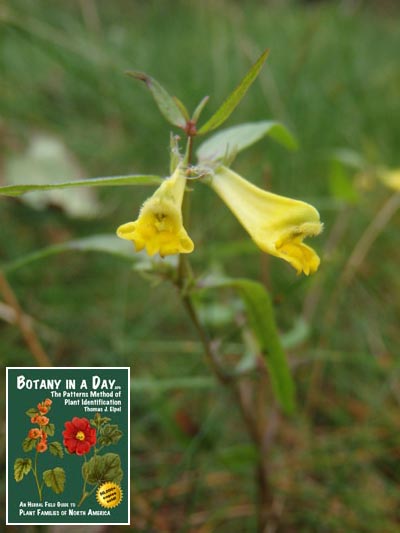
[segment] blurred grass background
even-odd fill
[[[300,406],[297,415],[283,423],[270,459],[281,532],[400,532],[399,341],[400,298],[398,214],[387,225],[348,287],[339,283],[341,272],[359,238],[391,193],[379,186],[365,192],[350,206],[333,195],[329,183],[330,156],[336,148],[354,149],[374,165],[399,166],[400,121],[399,88],[400,12],[395,2],[274,2],[116,1],[73,0],[67,3],[17,0],[0,4],[0,177],[5,184],[8,159],[24,152],[34,134],[47,133],[59,139],[73,155],[85,177],[142,173],[168,175],[169,126],[160,117],[144,86],[123,75],[126,69],[146,70],[192,109],[205,94],[212,96],[204,117],[214,111],[264,47],[272,50],[263,72],[227,125],[254,120],[274,119],[283,121],[299,139],[300,149],[293,154],[265,139],[237,159],[234,168],[252,181],[285,195],[311,201],[320,211],[326,232],[311,243],[322,255],[330,236],[335,246],[327,253],[319,271],[312,279],[296,277],[291,268],[276,259],[262,257],[224,205],[206,187],[196,187],[190,233],[197,246],[192,259],[199,274],[211,269],[266,281],[276,303],[278,323],[283,332],[290,330],[319,289],[317,306],[310,322],[310,337],[292,352]],[[132,365],[132,376],[148,380],[146,386],[132,389],[132,517],[138,531],[254,531],[253,451],[229,395],[214,384],[203,361],[200,346],[171,286],[146,284],[124,261],[105,255],[72,252],[29,264],[8,276],[26,313],[35,318],[37,330],[55,365]],[[103,209],[95,220],[73,219],[54,206],[40,211],[12,198],[0,200],[2,264],[49,245],[99,233],[112,233],[120,223],[134,219],[150,188],[107,188],[97,192]],[[17,329],[1,321],[0,353],[4,366],[34,365]],[[224,320],[222,303],[204,308],[212,329]],[[224,329],[227,340],[238,342],[234,321]],[[343,231],[338,239],[331,232],[342,223]],[[0,448],[5,456],[4,429]]]

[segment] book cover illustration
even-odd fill
[[[129,524],[129,425],[130,419],[129,368],[78,368],[7,368],[7,524],[111,524]]]

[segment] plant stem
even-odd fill
[[[36,361],[38,365],[43,367],[52,366],[50,359],[44,350],[33,328],[30,320],[26,318],[15,294],[12,288],[6,278],[3,272],[0,271],[0,292],[2,295],[4,300],[14,311],[16,324],[20,330],[29,349]]]
[[[40,486],[37,474],[37,464],[38,452],[36,451],[34,463],[34,467],[32,471],[35,479],[38,491],[40,501],[42,501],[42,487]]]
[[[262,407],[263,413],[258,413],[259,402],[255,407],[253,397],[265,396],[266,384],[266,371],[263,359],[259,358],[259,365],[263,379],[246,381],[239,376],[232,375],[226,372],[220,362],[218,351],[218,343],[210,339],[198,316],[190,290],[194,279],[189,261],[185,255],[180,254],[176,283],[184,306],[197,332],[203,346],[208,365],[215,376],[222,385],[229,387],[237,404],[247,430],[252,441],[257,450],[258,459],[255,471],[256,484],[258,489],[258,533],[264,533],[268,531],[274,531],[275,521],[272,510],[273,498],[269,477],[269,448],[272,441],[276,424],[268,425],[266,421],[264,403]],[[183,214],[184,224],[188,227],[189,217],[189,205],[186,193],[183,200]],[[186,157],[186,163],[189,167],[191,163],[193,144],[193,137],[189,136]]]

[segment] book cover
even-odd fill
[[[130,516],[129,504],[130,380],[129,367],[103,368],[7,368],[7,524],[129,524]]]

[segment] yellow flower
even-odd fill
[[[137,220],[121,225],[117,230],[117,234],[120,238],[132,241],[137,252],[145,248],[148,254],[152,256],[159,252],[161,257],[168,255],[182,253],[189,253],[193,251],[194,245],[183,226],[181,208],[186,182],[186,177],[179,165],[172,176],[166,179],[149,199],[145,201],[141,209]]]
[[[228,206],[244,227],[258,246],[264,251],[287,261],[296,269],[298,274],[303,272],[307,275],[316,271],[320,263],[320,259],[314,250],[302,242],[305,237],[317,235],[321,232],[322,228],[318,211],[312,206],[304,202],[276,195],[258,188],[231,170],[221,166],[212,177],[211,186]]]
[[[399,191],[400,191],[400,169],[393,169],[391,170],[387,170],[380,172],[380,176],[385,185],[392,189]]]

